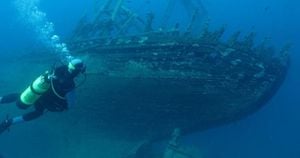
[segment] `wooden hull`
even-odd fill
[[[225,46],[217,46],[213,44],[195,43],[170,43],[166,44],[138,45],[124,45],[96,47],[87,51],[89,53],[79,53],[88,63],[88,78],[82,89],[80,96],[80,103],[83,111],[90,113],[91,120],[103,129],[116,132],[144,136],[159,137],[168,135],[175,128],[180,128],[185,132],[191,132],[205,129],[240,119],[256,111],[271,98],[283,82],[288,66],[287,61],[283,62],[276,58],[271,58],[267,60],[261,55],[255,52],[247,52]]]

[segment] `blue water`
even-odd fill
[[[187,136],[185,140],[187,144],[196,144],[201,150],[204,156],[210,158],[251,158],[255,157],[288,158],[300,158],[300,106],[299,88],[300,82],[299,62],[300,56],[300,20],[300,2],[296,0],[278,0],[276,1],[268,0],[203,0],[212,29],[221,26],[226,25],[228,35],[238,29],[246,33],[252,31],[257,32],[257,41],[261,41],[265,37],[271,37],[272,43],[278,49],[286,43],[289,42],[293,44],[291,52],[291,66],[286,80],[279,91],[266,106],[256,113],[240,121],[227,125]],[[39,43],[36,32],[29,27],[24,27],[20,18],[20,14],[11,0],[2,0],[0,4],[1,23],[0,28],[0,54],[12,55],[16,54],[23,50],[27,50],[33,45]],[[52,22],[55,26],[54,33],[60,36],[62,41],[70,34],[77,21],[81,16],[86,8],[93,5],[93,0],[44,0],[40,2],[39,9],[47,14],[47,20]],[[142,13],[150,10],[159,9],[159,2],[154,1],[142,1],[137,2],[133,1],[125,1],[130,6],[136,8],[136,11]],[[184,15],[178,14],[177,17],[184,22]],[[141,10],[139,6],[147,6]]]

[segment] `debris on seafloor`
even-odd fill
[[[190,146],[186,146],[180,143],[181,133],[180,129],[179,128],[175,128],[172,134],[172,136],[168,143],[164,153],[163,156],[163,158],[200,158],[202,157],[200,153],[201,153],[200,150],[195,147]]]
[[[170,139],[168,140],[166,144],[164,143],[163,147],[155,147],[154,142],[150,141],[148,141],[142,142],[135,147],[134,148],[129,154],[126,155],[129,155],[124,157],[129,158],[200,158],[202,157],[201,152],[196,146],[186,145],[183,143],[181,141],[182,134],[180,129],[179,128],[175,128],[171,135]],[[158,146],[160,145],[155,145]]]

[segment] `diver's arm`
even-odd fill
[[[72,90],[71,91],[67,93],[65,97],[66,97],[67,105],[68,108],[70,108],[74,106],[76,101],[76,94],[74,89]]]

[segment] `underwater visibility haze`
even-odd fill
[[[295,0],[286,1],[256,0],[169,0],[165,1],[145,0],[72,0],[6,0],[0,2],[1,23],[0,28],[1,35],[0,56],[1,63],[0,96],[15,92],[21,93],[32,83],[31,89],[35,90],[35,78],[59,64],[67,64],[68,72],[75,58],[81,58],[87,66],[75,81],[76,89],[76,105],[63,112],[45,112],[41,118],[31,121],[14,124],[2,133],[0,128],[0,158],[52,158],[79,157],[96,158],[100,157],[115,158],[177,158],[181,157],[210,158],[248,158],[252,157],[293,158],[300,157],[299,143],[300,139],[299,92],[300,76],[299,72],[300,44],[299,2]],[[13,104],[0,104],[0,121],[23,114],[27,111],[20,109]]]

